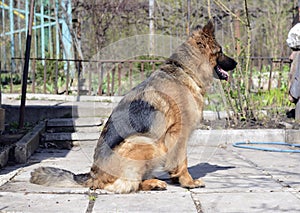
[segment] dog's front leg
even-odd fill
[[[194,180],[191,176],[187,168],[187,159],[184,160],[184,161],[175,168],[169,172],[171,178],[174,183],[180,183],[181,186],[185,188],[192,188],[205,187],[205,186],[204,182],[200,179],[196,179]]]
[[[204,187],[205,185],[203,181],[199,179],[194,180],[190,174],[187,167],[187,153],[186,155],[188,136],[189,134],[181,129],[181,131],[170,131],[170,133],[166,135],[164,143],[166,147],[167,153],[166,155],[165,170],[168,171],[171,178],[174,183],[178,183],[183,187],[187,188],[191,188]],[[178,132],[182,133],[180,134],[182,135],[177,134],[173,134]]]

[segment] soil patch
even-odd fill
[[[239,120],[228,119],[212,120],[203,120],[202,125],[201,123],[200,129],[235,129],[299,129],[300,131],[300,122],[295,121],[295,113],[294,109],[289,111],[288,111],[284,114],[285,113],[279,114],[274,114],[267,116],[264,117],[260,119],[251,118],[249,119],[244,118]]]
[[[34,126],[33,124],[26,124],[26,126],[22,129],[18,129],[15,123],[11,123],[13,124],[10,124],[5,127],[5,131],[1,134],[0,135],[0,150],[4,147],[6,147],[14,144],[22,138],[25,134],[31,130]]]

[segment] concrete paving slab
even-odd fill
[[[190,172],[194,178],[202,178],[205,182],[207,187],[202,189],[192,189],[191,191],[199,192],[203,193],[210,192],[220,192],[257,191],[266,191],[266,192],[275,190],[279,191],[282,189],[282,185],[278,184],[268,173],[264,173],[263,170],[244,160],[238,155],[234,154],[231,148],[206,147],[205,150],[209,155],[208,159],[202,156],[198,157],[197,152],[199,152],[199,149],[194,149],[189,151],[189,166],[198,161],[198,164],[189,167]]]
[[[30,177],[30,172],[36,168],[42,166],[52,166],[67,169],[75,173],[81,173],[88,172],[93,161],[94,148],[97,142],[98,141],[82,141],[78,142],[77,146],[72,148],[71,150],[51,149],[38,149],[36,153],[32,156],[26,164],[22,164],[14,166],[9,166],[1,169],[0,174],[0,186],[7,182],[12,178],[14,181],[21,182],[28,182]]]
[[[80,132],[68,133],[65,132],[61,133],[46,133],[44,134],[45,142],[52,141],[63,141],[61,142],[68,141],[75,141],[96,140],[99,138],[100,134],[100,132],[92,132],[87,134],[86,132]]]
[[[45,211],[45,207],[40,203],[44,202],[49,212],[199,212],[203,213],[214,212],[300,212],[299,166],[300,154],[272,153],[251,150],[239,149],[232,146],[232,142],[228,132],[220,131],[208,136],[208,141],[203,140],[203,132],[196,132],[188,146],[188,154],[189,170],[194,178],[202,178],[206,183],[206,188],[188,190],[175,185],[168,184],[166,191],[148,192],[142,192],[125,195],[118,195],[99,190],[95,191],[96,196],[92,203],[88,195],[91,191],[86,188],[61,188],[45,187],[29,183],[30,173],[35,168],[41,166],[53,166],[69,170],[75,173],[81,173],[88,172],[93,161],[93,155],[97,140],[91,141],[78,141],[75,147],[70,150],[40,149],[30,158],[27,164],[6,168],[0,171],[0,199],[1,211],[14,211],[31,212],[27,203],[35,207],[33,211],[40,212]],[[268,133],[262,133],[261,138],[268,140],[283,133],[282,131],[268,131]],[[253,137],[243,133],[244,138]],[[260,134],[260,132],[253,132],[250,134]],[[68,196],[74,200],[67,201]],[[79,201],[72,206],[68,204]],[[15,198],[19,202],[12,202]],[[168,175],[162,178],[167,179]],[[77,203],[81,207],[76,207]]]
[[[231,177],[222,176],[213,178],[209,177],[204,177],[203,179],[207,187],[203,188],[191,189],[191,191],[197,193],[201,194],[216,193],[227,193],[248,192],[263,192],[267,193],[274,192],[279,192],[283,190],[283,186],[275,182],[272,178],[268,177],[260,176],[253,176],[245,177],[247,176]]]
[[[264,212],[264,213],[268,212],[272,213],[277,212],[284,212],[295,213],[300,212],[300,204],[299,200],[292,194],[288,192],[257,193],[218,193],[196,194],[193,195],[194,199],[198,199],[200,202],[202,211],[206,213],[217,213],[226,212],[235,213]]]
[[[18,168],[9,167],[9,169],[5,168],[1,170],[0,175],[0,187],[5,184],[7,183],[14,177],[18,174]]]
[[[76,187],[71,188],[67,188],[49,187],[33,184],[32,184],[28,181],[29,179],[21,181],[17,180],[15,180],[11,181],[6,184],[2,186],[0,186],[0,191],[6,192],[19,193],[23,192],[21,193],[44,194],[88,194],[92,192],[88,188],[80,187],[76,188]]]
[[[188,144],[187,155],[190,156],[192,158],[196,158],[200,160],[198,161],[208,161],[212,159],[212,158],[215,160],[219,160],[220,164],[222,162],[231,162],[234,160],[238,160],[233,154],[227,147],[231,148],[231,145],[219,146],[198,146],[190,147]],[[245,161],[239,160],[241,162],[243,162]]]
[[[299,163],[300,157],[299,153],[288,153],[266,152],[254,150],[236,149],[235,152],[241,157],[247,160],[250,164],[255,165],[262,171],[267,174],[271,176],[276,181],[280,182],[283,186],[295,188],[300,190],[300,167]],[[254,156],[260,156],[258,157],[252,157]]]
[[[199,144],[212,145],[227,144],[231,144],[237,142],[245,142],[250,141],[263,142],[276,141],[280,141],[284,142],[286,140],[285,131],[284,129],[262,129],[232,130],[203,130],[197,129],[199,130],[194,131],[189,141],[193,141],[194,142],[190,144]]]
[[[141,193],[133,194],[108,196],[106,195],[97,197],[93,210],[95,212],[102,212],[106,213],[113,212],[140,212],[144,213],[163,212],[189,212],[187,213],[197,212],[196,208],[189,192],[174,193],[170,193],[166,191],[159,192]]]
[[[0,211],[4,213],[7,212],[38,212],[36,213],[45,212],[85,212],[88,206],[89,200],[88,195],[76,194],[38,194],[24,193],[20,193],[0,192]]]
[[[103,124],[103,119],[94,117],[89,117],[85,118],[59,118],[49,119],[47,122],[47,127],[76,127],[86,127],[95,126],[99,126]]]
[[[94,148],[97,141],[81,141],[83,142],[78,142],[78,146],[74,147],[70,150],[45,149],[39,149],[39,153],[37,153],[30,159],[29,164],[34,163],[31,167],[40,166],[53,166],[66,169],[71,171],[75,173],[81,173],[88,172],[93,161]],[[29,170],[33,168],[26,167],[25,170]]]

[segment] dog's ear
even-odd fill
[[[204,29],[202,29],[205,34],[212,36],[214,36],[214,31],[215,31],[213,23],[210,19],[209,22],[202,28]]]

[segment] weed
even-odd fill
[[[89,200],[92,201],[96,201],[97,196],[95,195],[89,195]]]

